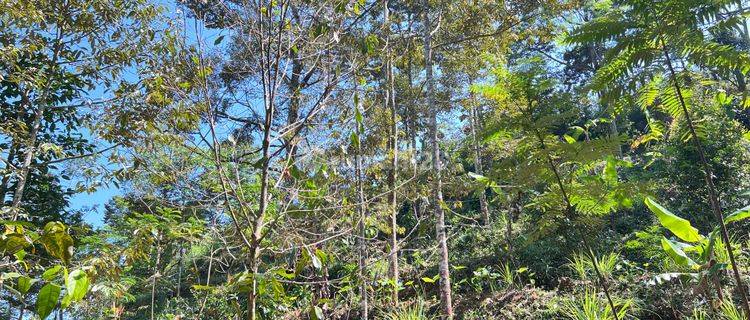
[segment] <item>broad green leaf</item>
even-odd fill
[[[288,280],[290,280],[294,278],[295,276],[295,274],[287,271],[288,270],[282,269],[277,269],[274,273]]]
[[[574,138],[566,134],[562,136],[568,144],[572,144],[577,142],[578,141]]]
[[[21,250],[26,247],[30,246],[32,243],[31,239],[27,236],[23,234],[19,233],[9,233],[1,236],[0,239],[0,253],[8,253],[13,254]]]
[[[474,173],[475,172],[468,172],[469,177],[486,186],[489,186],[491,182],[492,181],[488,178],[482,175]]]
[[[49,316],[56,306],[60,295],[61,290],[60,286],[53,283],[48,283],[41,289],[37,297],[36,306],[36,312],[40,319],[44,320]]]
[[[27,276],[23,275],[17,278],[17,290],[23,294],[27,293],[31,287],[31,285],[37,280],[34,280]]]
[[[750,216],[750,205],[747,206],[736,211],[724,218],[724,223],[729,223],[739,221],[746,219]]]
[[[67,232],[66,226],[60,222],[48,222],[44,228],[44,233],[40,240],[47,251],[51,255],[61,260],[66,264],[68,263],[72,255],[73,247],[73,239]]]
[[[320,259],[315,255],[313,254],[314,255],[310,255],[312,264],[315,269],[320,270],[322,267],[322,263]]]
[[[697,229],[691,226],[690,222],[672,213],[665,208],[654,201],[650,197],[646,197],[645,202],[647,206],[657,217],[662,225],[669,230],[679,238],[683,240],[683,241],[694,242],[700,241],[702,238]]]
[[[312,306],[309,313],[310,319],[315,320],[324,320],[325,318],[323,311],[320,307],[316,306]]]
[[[674,261],[679,265],[693,267],[698,265],[686,255],[679,244],[675,243],[664,237],[662,237],[661,242],[662,247],[672,259]]]
[[[433,279],[429,277],[423,277],[420,279],[424,282],[429,283],[434,283],[437,282]]]
[[[607,182],[611,184],[617,183],[618,177],[616,165],[616,161],[611,157],[607,159],[607,160],[604,168],[602,174],[603,179]]]
[[[66,298],[62,307],[67,308],[70,303],[79,301],[83,299],[88,290],[89,286],[89,280],[88,276],[85,271],[79,269],[71,271],[68,275],[65,280],[66,290]]]
[[[57,265],[48,269],[42,274],[42,278],[46,281],[50,281],[54,279],[60,271],[61,271],[62,267],[61,265]]]

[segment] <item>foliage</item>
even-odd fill
[[[460,1],[290,0],[275,1],[31,0],[0,0],[0,296],[0,319],[148,319],[742,319],[745,305],[740,287],[750,269],[747,249],[750,212],[750,118],[747,77],[750,67],[747,3],[733,0]],[[80,199],[108,202],[86,210]]]

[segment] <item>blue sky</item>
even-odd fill
[[[127,190],[110,185],[108,186],[103,186],[99,188],[94,192],[90,193],[83,192],[75,195],[69,198],[69,209],[72,211],[84,211],[84,220],[96,227],[102,226],[103,220],[104,205],[114,197],[123,194]],[[185,36],[187,44],[193,44],[197,42],[194,20],[187,17],[181,8],[176,7],[175,2],[169,1],[154,1],[165,8],[165,15],[172,21],[177,21],[176,27],[184,27]],[[206,30],[200,29],[199,32],[206,46],[213,46],[214,39],[222,33],[216,30]],[[99,89],[90,91],[86,98],[96,101],[105,97],[106,93]],[[97,159],[97,163],[102,166],[108,166],[105,154]],[[126,81],[133,82],[137,80],[135,75],[129,75],[124,77]],[[65,187],[71,187],[75,185],[76,181],[75,179],[64,184]],[[106,144],[99,144],[98,148],[107,148]],[[84,133],[89,139],[93,139],[92,134]]]

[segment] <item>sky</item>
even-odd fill
[[[104,205],[110,201],[113,197],[121,195],[127,191],[123,188],[119,188],[111,184],[108,186],[103,186],[99,188],[94,192],[90,193],[85,192],[76,194],[70,197],[68,209],[72,211],[82,211],[84,221],[96,227],[101,227],[103,224]],[[195,44],[198,37],[195,29],[194,19],[187,17],[182,9],[177,7],[174,1],[169,1],[157,0],[156,3],[164,7],[165,11],[164,13],[172,21],[177,21],[179,25],[183,26],[185,30],[185,40],[187,44]],[[209,46],[213,45],[215,39],[223,33],[221,31],[213,30],[199,30],[200,37],[204,39],[203,42]],[[106,93],[99,89],[95,89],[88,93],[86,98],[95,101],[106,97]],[[97,159],[97,163],[102,166],[108,166],[106,154]],[[72,187],[78,182],[74,179],[63,183],[63,187]],[[131,82],[138,81],[134,74],[124,76],[126,81]],[[83,133],[88,139],[96,140],[90,133]],[[96,147],[100,149],[108,147],[108,145],[101,143]]]

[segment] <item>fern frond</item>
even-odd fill
[[[605,61],[605,65],[598,70],[592,82],[591,87],[596,90],[601,90],[608,87],[627,76],[640,73],[645,75],[649,73],[641,72],[643,68],[649,65],[658,57],[660,53],[653,42],[643,39],[639,39],[640,47],[635,43],[631,45],[623,46],[622,51],[612,51],[619,53]]]
[[[658,97],[661,91],[662,82],[663,78],[659,76],[655,76],[645,85],[638,90],[638,94],[637,103],[643,111],[644,110],[653,105]]]
[[[624,18],[621,12],[610,12],[609,14],[599,17],[580,27],[572,31],[565,41],[569,44],[602,43],[612,41],[626,35],[628,31],[635,26],[633,22]]]
[[[724,45],[713,42],[691,42],[683,41],[681,50],[683,55],[691,62],[695,64],[710,68],[714,68],[723,71],[730,71],[739,70],[743,73],[750,72],[750,55],[744,52],[740,52],[728,45]]]

